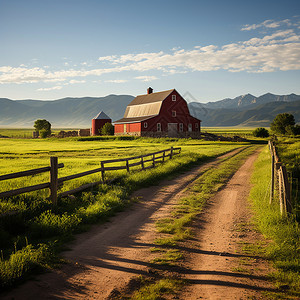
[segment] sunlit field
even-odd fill
[[[59,170],[59,177],[65,176],[97,168],[99,167],[102,160],[130,157],[153,152],[169,148],[172,146],[182,147],[182,155],[192,152],[198,155],[214,156],[231,150],[242,145],[238,143],[214,142],[210,142],[198,140],[180,139],[150,139],[145,138],[141,139],[125,140],[89,140],[89,138],[84,138],[80,139],[76,138],[58,139],[53,138],[51,139],[0,139],[0,175],[11,173],[18,172],[30,169],[48,166],[50,161],[50,156],[58,156],[58,163],[64,163],[64,168]],[[0,191],[23,187],[23,186],[41,183],[48,180],[49,174],[45,173],[33,177],[10,180],[0,182]],[[95,174],[83,178],[67,182],[61,190],[66,190],[72,188],[77,185],[85,183],[93,180],[98,181],[100,175]]]
[[[32,138],[33,136],[33,134],[34,128],[23,128],[19,129],[11,128],[0,128],[0,137],[2,136],[12,138]],[[52,133],[55,134],[56,134],[61,130],[75,130],[73,129],[52,129]]]
[[[237,148],[248,147],[250,143],[211,142],[188,139],[121,138],[90,137],[86,138],[13,139],[5,138],[0,139],[0,175],[41,167],[48,166],[51,156],[58,156],[58,163],[63,163],[65,167],[59,170],[59,177],[71,175],[100,167],[101,160],[132,157],[174,147],[181,147],[183,152],[155,168],[137,172],[115,171],[106,173],[108,178],[118,178],[113,185],[102,184],[92,190],[90,189],[73,197],[59,198],[57,206],[53,206],[48,197],[50,193],[47,189],[18,196],[0,200],[0,248],[2,255],[0,262],[0,286],[9,286],[35,269],[37,265],[45,267],[53,260],[55,249],[66,237],[79,230],[82,226],[104,220],[109,216],[122,209],[130,203],[130,193],[139,188],[155,184],[168,176],[176,174],[196,164],[200,164],[208,159]],[[0,192],[45,182],[49,182],[49,172],[38,175],[8,180],[0,182]],[[95,174],[65,182],[59,192],[72,189],[87,183],[101,180],[101,174]]]
[[[238,135],[242,137],[248,137],[252,136],[252,133],[255,128],[253,127],[203,127],[201,128],[202,132],[206,132],[225,136],[229,136]],[[13,128],[0,128],[0,135],[12,138],[32,138],[33,133],[34,129],[32,128],[15,129]],[[73,130],[79,130],[77,129],[66,129],[54,128],[53,130],[52,128],[52,133],[56,134],[61,130],[66,130],[64,131]]]
[[[218,135],[229,136],[231,137],[237,135],[244,138],[253,138],[253,134],[252,133],[255,128],[256,127],[203,127],[201,128],[202,132],[212,133]]]

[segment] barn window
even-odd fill
[[[124,133],[128,132],[127,131],[127,127],[125,123],[124,125]]]
[[[182,132],[183,132],[183,123],[180,123],[179,126],[179,131]]]
[[[176,111],[173,110],[172,113],[172,117],[176,117]]]
[[[195,131],[198,131],[199,125],[198,123],[195,123]]]
[[[147,128],[148,126],[147,122],[144,122],[144,128]]]
[[[188,124],[188,131],[191,132],[192,130],[192,124]]]
[[[161,123],[157,123],[157,131],[160,132],[161,132]]]
[[[176,101],[176,95],[172,95],[172,101]]]

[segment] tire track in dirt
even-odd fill
[[[93,226],[90,231],[76,236],[75,240],[70,246],[71,250],[64,253],[63,257],[70,262],[60,269],[41,275],[34,281],[29,281],[8,293],[2,298],[19,300],[34,299],[106,299],[126,287],[132,278],[138,275],[147,275],[150,267],[149,262],[156,255],[149,252],[149,248],[155,246],[153,242],[156,236],[155,221],[169,214],[172,207],[182,195],[184,189],[206,170],[217,165],[221,159],[230,157],[240,152],[243,148],[239,148],[217,158],[180,175],[173,179],[163,181],[159,185],[139,190],[132,195],[136,197],[143,199],[125,211],[118,214],[107,223]]]
[[[252,174],[254,162],[258,155],[259,149],[255,153],[248,157],[246,161],[234,175],[222,190],[210,199],[206,208],[195,223],[193,227],[195,231],[196,235],[193,241],[186,244],[185,256],[189,258],[185,262],[186,272],[183,272],[184,278],[192,282],[180,296],[179,299],[211,299],[215,300],[238,299],[268,299],[260,293],[263,291],[273,290],[272,286],[266,276],[270,271],[268,264],[262,258],[245,254],[241,249],[243,245],[254,244],[264,239],[260,234],[251,228],[251,211],[247,200],[251,189],[250,176]]]

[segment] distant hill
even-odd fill
[[[123,117],[127,105],[132,101],[134,97],[129,95],[109,95],[105,97],[64,98],[57,100],[48,101],[34,100],[12,100],[4,98],[0,98],[0,126],[20,127],[33,127],[34,121],[38,119],[47,119],[51,123],[53,128],[89,128],[91,125],[91,120],[102,110],[115,121]],[[295,116],[296,122],[300,122],[300,96],[293,94],[280,96],[268,93],[259,97],[256,97],[250,94],[239,96],[233,99],[228,98],[218,101],[205,103],[193,102],[188,104],[192,115],[202,120],[202,126],[252,126],[256,127],[261,126],[269,126],[271,122],[277,114],[285,112],[291,113]]]
[[[262,104],[265,104],[271,102],[289,102],[300,101],[300,95],[293,94],[287,95],[276,95],[269,93],[263,95],[262,96],[256,97],[250,94],[242,95],[235,98],[234,99],[228,98],[214,102],[210,102],[202,104],[205,108],[216,109],[224,108],[229,109],[243,109],[243,111],[246,107],[248,109],[253,108]]]
[[[244,126],[253,127],[266,126],[264,127],[270,126],[270,124],[277,114],[286,112],[293,114],[297,123],[300,123],[300,99],[299,101],[289,102],[277,101],[279,102],[271,102],[259,105],[252,106],[252,105],[247,106],[247,109],[236,108],[234,109],[221,108],[217,109],[206,108],[200,103],[193,102],[189,104],[189,108],[192,115],[202,120],[202,126]]]
[[[114,121],[122,117],[127,106],[131,102],[134,97],[129,95],[109,95],[105,97],[95,98],[90,97],[78,98],[67,98],[51,101],[29,100],[17,100],[15,101],[3,98],[0,98],[0,126],[23,127],[33,127],[34,121],[37,119],[47,119],[52,125],[52,127],[79,128],[90,127],[92,118],[96,116],[101,111],[103,111]]]

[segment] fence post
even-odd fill
[[[155,166],[155,154],[153,154],[153,159],[152,157],[153,162],[152,163],[154,169]]]
[[[144,163],[143,156],[141,156],[141,166],[144,171]]]
[[[126,160],[126,167],[128,173],[129,171],[129,162],[127,158]]]
[[[278,182],[279,188],[279,195],[280,211],[281,215],[285,214],[284,213],[284,205],[282,197],[283,199],[282,179],[282,177],[281,166],[278,170],[278,180],[279,184]]]
[[[105,163],[101,162],[101,170],[102,180],[104,184],[105,178],[104,164]]]
[[[56,157],[50,157],[50,200],[51,200],[53,205],[57,205],[57,199],[58,181],[58,158]]]
[[[275,163],[274,159],[274,155],[272,152],[271,155],[272,153],[271,157],[272,161],[271,162],[271,181],[270,194],[270,198],[269,203],[271,206],[272,202],[274,195],[274,175],[275,177],[274,170],[274,163]]]
[[[165,151],[163,151],[163,163],[165,160]]]
[[[282,168],[283,185],[284,189],[284,201],[285,201],[284,205],[287,213],[291,213],[292,212],[291,197],[290,187],[288,179],[287,171],[285,166],[280,167]]]
[[[173,147],[171,147],[170,150],[170,159],[172,159],[173,155]]]

